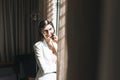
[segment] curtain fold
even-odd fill
[[[38,6],[39,0],[0,0],[0,63],[2,63],[13,62],[14,60],[14,56],[17,55],[28,54],[33,53],[33,49],[32,47],[34,43],[38,40],[38,32],[36,32],[37,28],[35,24],[36,23],[32,23],[32,17],[31,19],[32,12],[39,9]]]
[[[120,42],[120,35],[119,37],[120,31],[119,32],[120,28],[120,9],[117,9],[120,7],[119,2],[119,0],[104,0],[103,3],[102,13],[101,22],[102,26],[101,27],[102,34],[101,35],[101,46],[100,53],[101,53],[99,57],[99,75],[98,80],[120,80],[119,73],[120,75],[120,68],[119,70],[120,65],[119,61],[120,45],[119,40]]]

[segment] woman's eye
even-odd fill
[[[43,30],[43,33],[46,33],[47,31],[48,30]]]

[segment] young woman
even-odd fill
[[[58,40],[56,35],[55,34],[55,30],[52,22],[47,20],[44,20],[40,22],[39,25],[39,30],[40,38],[41,40],[35,43],[33,47],[34,47],[34,48],[36,59],[39,69],[37,73],[36,78],[35,80],[56,80],[57,67],[56,63],[57,65],[57,44]]]

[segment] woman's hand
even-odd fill
[[[54,34],[50,37],[46,35],[43,35],[46,41],[49,48],[50,49],[54,52],[52,53],[56,53],[57,51],[55,48],[53,43],[57,43],[58,41],[58,37]]]
[[[44,37],[47,43],[49,48],[51,49],[52,48],[52,44],[53,42],[52,38],[45,36]]]

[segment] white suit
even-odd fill
[[[36,60],[39,67],[39,69],[37,73],[36,78],[35,80],[56,80],[56,76],[57,66],[55,62],[57,62],[56,59],[57,59],[56,55],[52,53],[52,52],[49,48],[45,40],[41,41],[40,41],[34,44],[36,45],[32,46],[34,47],[35,54],[36,56]],[[55,43],[53,43],[55,48],[57,49],[57,44]]]

